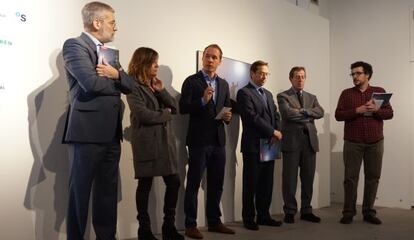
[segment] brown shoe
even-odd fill
[[[218,225],[210,227],[209,225],[208,230],[208,231],[213,232],[215,232],[227,234],[235,234],[235,231],[225,226],[224,224],[220,223]]]
[[[189,227],[191,228],[186,228],[185,231],[185,235],[190,238],[197,239],[203,239],[203,235],[201,233],[198,229],[197,227]]]

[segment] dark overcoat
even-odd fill
[[[177,173],[177,158],[175,140],[171,126],[172,115],[177,112],[175,100],[165,89],[159,92],[152,92],[148,86],[136,83],[132,93],[126,96],[131,112],[130,117],[132,130],[131,141],[133,154],[133,158],[135,174],[135,178],[155,176],[165,176]]]

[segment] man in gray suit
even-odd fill
[[[284,137],[282,141],[283,163],[282,190],[284,202],[285,223],[294,223],[294,216],[297,211],[297,204],[295,196],[297,185],[297,180],[298,170],[300,167],[301,191],[301,219],[312,222],[320,222],[321,219],[312,213],[311,201],[313,192],[313,184],[316,162],[316,152],[319,151],[317,132],[314,122],[315,119],[319,119],[323,117],[324,111],[318,102],[316,96],[304,91],[304,86],[306,78],[306,72],[304,67],[293,67],[288,76],[293,87],[277,95],[277,99],[282,119],[282,132]]]
[[[93,185],[92,212],[92,220],[97,239],[115,239],[117,216],[117,193],[120,152],[120,141],[122,137],[122,128],[123,104],[120,98],[121,93],[130,93],[135,81],[120,69],[117,69],[108,64],[104,58],[102,65],[98,63],[97,53],[103,44],[112,41],[116,30],[114,11],[109,5],[98,2],[92,2],[85,5],[82,10],[82,14],[85,32],[79,37],[70,39],[65,42],[63,48],[63,55],[69,88],[69,100],[70,104],[65,129],[63,141],[69,144],[69,154],[72,165],[71,174],[69,182],[69,203],[67,217],[67,239],[83,239],[87,220],[90,193]]]

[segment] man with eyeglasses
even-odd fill
[[[279,140],[283,137],[280,131],[280,118],[271,93],[263,87],[267,80],[269,75],[268,63],[261,61],[256,61],[251,65],[250,72],[251,81],[237,92],[237,104],[240,112],[243,128],[241,143],[241,151],[243,155],[243,179],[242,202],[242,215],[244,227],[250,230],[259,230],[259,225],[276,226],[280,226],[283,222],[272,219],[269,211],[272,198],[274,167],[274,161],[268,161],[262,162],[260,158],[260,139],[268,139]],[[255,222],[256,211],[257,217]]]
[[[300,168],[301,196],[301,207],[300,211],[302,220],[318,223],[322,220],[312,213],[312,208],[311,203],[313,192],[313,184],[316,166],[316,154],[319,150],[319,146],[316,127],[314,121],[324,116],[324,110],[320,105],[316,96],[304,90],[306,78],[306,71],[304,67],[296,66],[291,69],[289,73],[289,79],[291,84],[291,88],[277,95],[277,99],[282,119],[282,132],[284,136],[281,147],[283,154],[282,190],[284,202],[283,208],[285,215],[284,222],[292,224],[295,221],[294,216],[298,210],[297,206],[296,195],[298,172]]]
[[[117,208],[118,178],[122,133],[123,103],[119,95],[130,93],[134,85],[134,80],[123,71],[108,64],[107,59],[103,59],[102,64],[98,59],[97,53],[102,45],[113,40],[116,29],[113,8],[105,3],[97,2],[90,2],[83,7],[82,12],[83,23],[85,31],[80,37],[68,39],[63,46],[63,55],[69,89],[69,110],[67,118],[63,141],[69,144],[69,154],[72,165],[69,183],[69,196],[67,218],[67,239],[84,239],[90,196],[92,190],[92,222],[97,239],[115,239],[117,219]]]
[[[380,87],[372,86],[369,83],[373,73],[372,66],[365,62],[359,61],[351,64],[351,76],[355,86],[351,88],[346,89],[341,93],[335,113],[336,121],[345,121],[343,155],[345,169],[344,180],[344,204],[342,213],[343,217],[339,220],[343,224],[350,224],[356,214],[357,189],[360,169],[362,162],[364,162],[364,173],[365,177],[363,203],[362,208],[363,220],[369,223],[376,224],[382,224],[381,220],[376,215],[376,211],[374,207],[375,198],[381,173],[382,161],[384,148],[383,121],[393,118],[393,110],[389,102],[380,107],[376,106],[372,98],[373,92],[385,93],[384,89]]]

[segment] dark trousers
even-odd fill
[[[300,168],[299,177],[300,175],[301,189],[301,208],[300,210],[301,214],[305,214],[312,213],[312,209],[311,202],[313,194],[313,185],[316,163],[316,154],[311,147],[308,135],[304,134],[299,139],[301,148],[296,151],[283,151],[283,162],[282,185],[282,192],[284,201],[284,205],[283,207],[285,214],[296,214],[298,208],[295,194],[296,195],[298,172]]]
[[[220,217],[221,217],[220,203],[223,190],[223,185],[225,169],[225,163],[226,159],[224,146],[206,146],[204,147],[189,147],[189,159],[184,203],[185,219],[185,227],[188,228],[197,226],[197,214],[198,192],[204,171],[207,167],[207,194],[206,213],[208,224],[208,226],[215,226],[221,223]]]
[[[148,206],[149,196],[153,181],[153,177],[142,177],[138,179],[138,185],[136,191],[136,205],[138,213],[137,218],[139,222],[139,226],[141,229],[150,230],[151,226],[150,217],[148,213]],[[164,224],[171,225],[175,225],[175,212],[177,203],[179,187],[180,187],[180,180],[178,174],[174,174],[166,176],[162,176],[166,186],[164,198],[164,206],[163,210],[164,214]]]
[[[72,167],[69,182],[69,203],[67,217],[67,240],[77,240],[84,239],[85,229],[87,221],[90,194],[92,188],[92,223],[96,234],[96,238],[100,240],[115,240],[117,217],[117,194],[120,150],[120,144],[118,140],[117,142],[105,144],[73,144],[69,145],[69,155],[72,162]]]
[[[364,163],[364,171],[365,179],[362,211],[363,215],[370,215],[375,216],[376,212],[374,208],[374,204],[381,172],[383,151],[384,151],[383,140],[372,144],[357,143],[346,141],[344,143],[343,155],[345,168],[344,190],[345,196],[343,212],[343,216],[354,216],[356,213],[356,209],[357,191],[360,169],[363,160]]]
[[[243,177],[242,200],[242,217],[244,222],[249,222],[254,221],[256,210],[257,212],[257,220],[267,220],[271,218],[269,210],[271,204],[273,187],[274,161],[260,162],[259,157],[259,153],[243,153]]]

